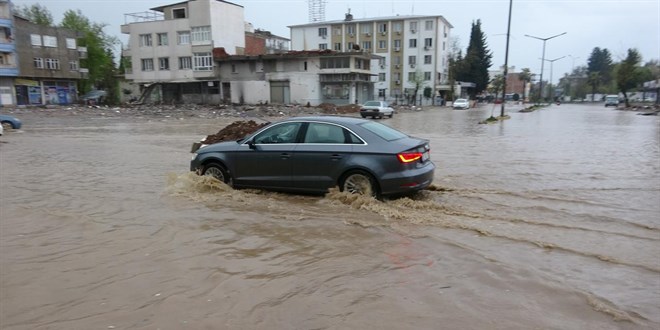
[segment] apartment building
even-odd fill
[[[294,51],[285,53],[254,56],[216,56],[219,75],[221,79],[224,102],[256,104],[263,103],[296,104],[317,106],[322,103],[329,103],[340,105],[365,102],[371,98],[374,92],[374,84],[371,80],[371,71],[370,64],[376,55],[359,52],[338,52],[326,50],[322,51]]]
[[[375,88],[373,98],[392,99],[409,96],[413,93],[415,85],[414,81],[424,81],[417,94],[422,94],[425,87],[432,87],[435,96],[444,96],[449,93],[448,77],[448,57],[450,32],[453,27],[442,15],[426,16],[417,15],[354,19],[351,14],[347,14],[344,20],[329,21],[289,26],[291,35],[292,50],[319,50],[330,49],[336,51],[358,51],[379,55],[379,59],[373,59],[371,65]]]
[[[13,13],[12,2],[7,0],[0,0],[0,106],[10,106],[15,104],[13,88],[15,79],[18,75],[18,69],[16,49],[15,38],[15,31]]]
[[[16,105],[64,105],[76,102],[78,97],[77,82],[88,74],[88,69],[80,67],[80,59],[87,58],[87,48],[77,46],[78,32],[62,28],[39,25],[19,16],[14,16],[15,32],[15,39],[19,71],[18,76],[14,81]]]
[[[129,42],[122,54],[128,64],[125,77],[140,85],[158,85],[164,101],[220,102],[219,82],[214,69],[213,50],[221,48],[229,54],[243,54],[245,49],[245,33],[244,10],[242,6],[222,0],[190,0],[153,8],[146,12],[140,13],[125,14],[125,19],[131,22],[121,26],[121,32],[129,35]],[[187,99],[184,95],[191,95]]]

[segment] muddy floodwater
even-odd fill
[[[57,114],[68,110],[22,110],[23,129],[0,136],[0,329],[17,329],[660,329],[660,117],[604,108],[600,105],[557,105],[530,113],[509,112],[511,120],[482,126],[478,122],[499,111],[488,106],[463,112],[437,108],[401,113],[380,122],[431,141],[431,157],[437,166],[433,187],[414,196],[380,202],[332,191],[325,196],[303,196],[248,190],[235,191],[220,183],[189,174],[190,144],[240,118],[207,119],[146,116],[107,116],[91,112],[78,115]]]

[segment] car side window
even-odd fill
[[[307,143],[334,144],[340,144],[353,143],[351,138],[347,138],[350,134],[347,130],[340,126],[328,124],[318,123],[310,123],[307,129],[305,136],[304,142]]]
[[[301,123],[282,123],[269,128],[258,134],[253,140],[255,144],[273,144],[292,143],[296,143],[296,139],[301,125]]]

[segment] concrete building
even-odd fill
[[[244,11],[242,6],[227,1],[217,0],[190,0],[182,2],[151,8],[149,12],[125,14],[126,21],[132,21],[121,26],[121,32],[129,35],[129,42],[122,55],[130,65],[126,71],[126,78],[144,87],[150,86],[143,98],[156,86],[160,87],[155,93],[161,102],[173,102],[216,103],[221,101],[219,82],[214,69],[213,50],[221,48],[230,55],[245,54],[245,32]]]
[[[40,25],[33,23],[28,20],[18,16],[14,16],[16,48],[18,57],[19,69],[19,74],[14,82],[16,105],[70,104],[76,102],[78,97],[77,82],[86,76],[88,69],[80,67],[80,60],[87,57],[87,47],[77,47],[78,32],[62,28]]]
[[[355,51],[377,54],[381,58],[372,60],[371,66],[375,82],[374,99],[396,99],[413,93],[416,80],[422,80],[422,87],[418,91],[419,96],[427,86],[432,88],[435,96],[443,96],[445,99],[450,90],[448,83],[448,57],[450,32],[453,26],[442,16],[421,16],[417,15],[356,19],[349,12],[343,20],[329,21],[290,26],[292,50],[320,50],[329,49],[342,52]]]
[[[13,13],[13,5],[11,1],[5,0],[0,0],[0,106],[10,106],[15,104],[14,89],[14,81],[18,74],[18,65],[15,40],[15,31]]]
[[[245,34],[245,50],[244,55],[258,55],[267,54],[284,53],[290,51],[290,39],[275,35],[268,31],[258,29],[254,29],[252,23],[246,23]]]
[[[364,102],[372,98],[374,93],[374,83],[371,79],[371,61],[377,61],[378,56],[360,52],[338,52],[325,50],[323,51],[294,51],[286,53],[255,56],[226,56],[220,55],[216,57],[224,102],[256,104],[274,103],[310,105],[315,106],[322,103],[331,103],[339,105]]]

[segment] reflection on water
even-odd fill
[[[408,197],[381,201],[331,190],[325,197],[292,195],[250,190],[233,190],[215,180],[187,173],[190,143],[219,129],[233,120],[150,120],[71,118],[44,121],[26,114],[24,132],[5,136],[0,147],[1,216],[0,229],[0,324],[3,329],[138,328],[150,329],[209,328],[269,329],[278,328],[405,328],[436,329],[439,323],[448,328],[652,328],[660,326],[660,222],[660,127],[658,118],[588,106],[562,105],[531,113],[510,112],[511,119],[490,125],[476,124],[496,110],[489,107],[464,111],[434,109],[400,114],[383,122],[416,136],[431,139],[432,157],[438,168],[432,188]]]

